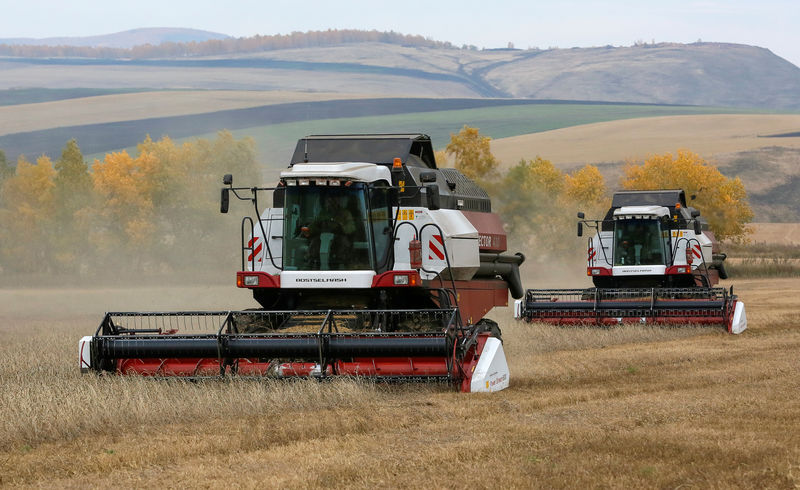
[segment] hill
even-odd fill
[[[595,48],[507,50],[460,49],[449,45],[400,35],[381,37],[379,33],[355,31],[350,38],[335,30],[331,33],[302,33],[281,38],[271,36],[187,44],[170,44],[130,50],[43,48],[0,46],[1,90],[17,87],[73,88],[77,87],[171,89],[301,90],[411,97],[499,97],[740,107],[791,110],[800,109],[800,68],[762,48],[726,43],[663,44]]]
[[[800,127],[800,115],[762,114],[709,114],[705,115],[684,115],[630,119],[582,125],[500,139],[492,141],[492,152],[508,167],[523,158],[530,159],[537,155],[550,160],[565,172],[591,163],[600,169],[611,189],[618,188],[624,165],[628,161],[640,162],[649,155],[670,152],[674,154],[678,149],[689,149],[699,154],[715,165],[728,177],[741,177],[758,221],[793,222],[800,221],[800,206],[797,190],[800,179],[800,136],[782,136]]]
[[[164,43],[178,43],[201,42],[212,40],[228,39],[229,35],[202,30],[182,28],[168,28],[141,28],[103,35],[80,37],[22,38],[0,38],[0,44],[15,45],[105,47],[127,49],[144,44],[158,45]]]
[[[450,136],[465,124],[481,128],[482,132],[495,138],[542,131],[592,122],[665,115],[731,112],[725,109],[699,107],[628,104],[578,103],[524,99],[456,98],[343,98],[328,94],[218,91],[184,92],[173,91],[112,95],[17,106],[0,107],[0,128],[0,146],[12,162],[22,153],[30,157],[47,154],[56,159],[67,139],[76,138],[85,154],[96,154],[133,146],[147,136],[180,138],[212,135],[223,128],[234,131],[237,137],[253,137],[259,146],[259,160],[268,167],[282,168],[297,139],[309,133],[425,132],[432,136],[437,145],[445,146]]]

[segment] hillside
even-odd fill
[[[550,160],[564,171],[576,169],[588,163],[597,166],[603,174],[610,189],[617,188],[626,161],[640,162],[650,155],[688,149],[699,154],[718,167],[728,177],[740,177],[744,184],[757,221],[794,222],[800,221],[800,203],[797,191],[800,180],[800,136],[778,136],[800,127],[800,115],[728,114],[710,114],[641,118],[588,124],[500,139],[492,141],[492,151],[505,166],[513,165],[523,158],[530,159],[537,155]]]
[[[280,48],[274,42],[268,49],[249,47],[245,40],[213,41],[223,43],[224,51],[211,55],[191,55],[181,46],[170,45],[168,51],[96,51],[81,51],[69,57],[64,50],[50,52],[0,46],[0,68],[4,73],[0,90],[20,87],[73,88],[77,87],[171,89],[194,89],[297,90],[414,97],[496,97],[748,107],[788,110],[800,109],[800,68],[762,48],[726,43],[662,44],[619,47],[530,50],[490,50],[458,49],[441,42],[409,46],[401,35],[397,42],[358,41],[327,44],[321,41],[312,46]]]
[[[16,45],[105,47],[126,49],[145,44],[157,45],[168,42],[173,43],[204,42],[210,40],[227,39],[228,35],[196,29],[178,28],[140,28],[110,34],[80,37],[20,38],[0,38],[0,44]]]

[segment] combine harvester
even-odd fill
[[[728,289],[712,287],[727,276],[724,266],[725,255],[718,250],[719,244],[698,211],[687,206],[684,190],[659,190],[654,191],[621,191],[613,196],[612,205],[603,220],[585,220],[584,213],[578,213],[578,237],[582,236],[584,225],[595,229],[594,236],[588,239],[587,258],[587,275],[591,277],[595,287],[587,289],[565,289],[527,290],[524,298],[515,302],[515,318],[561,324],[586,324],[611,325],[626,322],[677,324],[722,324],[730,333],[739,334],[747,327],[744,304]]]
[[[252,203],[254,214],[242,220],[241,270],[236,274],[237,287],[249,289],[262,309],[242,311],[142,313],[107,313],[94,336],[83,337],[79,343],[81,371],[154,376],[259,376],[280,378],[354,376],[401,382],[440,381],[456,385],[464,392],[497,391],[509,386],[509,373],[497,324],[483,316],[495,306],[506,306],[509,288],[516,299],[523,295],[518,268],[525,256],[506,254],[506,235],[485,191],[455,169],[437,169],[430,137],[421,134],[309,136],[299,141],[288,170],[282,172],[277,187],[234,187],[230,174],[224,177],[220,211],[227,213],[231,196]],[[261,209],[266,199],[272,206]]]

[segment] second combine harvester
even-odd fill
[[[719,244],[698,211],[687,205],[684,190],[652,190],[647,191],[622,191],[614,194],[611,206],[603,220],[586,220],[583,213],[579,213],[578,236],[582,236],[584,225],[596,230],[587,243],[587,275],[591,277],[595,287],[586,289],[531,289],[526,291],[525,297],[515,302],[515,317],[527,320],[561,324],[586,324],[609,325],[627,322],[676,324],[704,324],[723,325],[729,333],[739,334],[747,327],[744,305],[731,290],[715,287],[720,278],[727,278],[724,265],[725,255],[718,250]]]
[[[508,387],[509,375],[497,324],[483,317],[495,306],[506,305],[509,290],[516,299],[523,295],[518,269],[525,257],[506,254],[506,236],[485,192],[455,169],[437,168],[430,138],[420,134],[376,135],[307,136],[299,141],[290,164],[275,187],[233,187],[231,175],[224,178],[221,211],[227,213],[231,196],[252,203],[254,214],[242,221],[242,258],[236,286],[250,290],[261,309],[245,311],[140,313],[134,312],[107,313],[95,335],[82,338],[79,346],[81,370],[156,376],[211,376],[234,374],[286,378],[345,375],[371,377],[387,381],[447,381],[466,391],[495,391]]]

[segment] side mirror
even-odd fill
[[[700,235],[702,232],[701,224],[699,220],[695,219],[697,220],[694,220],[694,231],[696,235]]]
[[[440,197],[438,185],[430,184],[424,187],[426,191],[427,203],[427,207],[431,210],[440,210]]]
[[[582,222],[578,222],[577,225],[578,225],[577,230],[577,235],[578,237],[582,237],[583,235],[583,224]]]
[[[585,214],[582,212],[578,212],[577,215],[578,218],[582,220],[585,219]]]
[[[225,174],[223,178],[223,184],[226,185],[232,185],[232,174]]]
[[[220,212],[224,214],[228,212],[229,208],[229,188],[221,188],[221,195]]]

